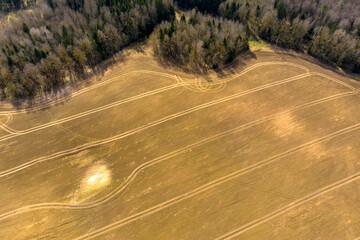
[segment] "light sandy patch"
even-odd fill
[[[329,154],[325,146],[324,146],[320,143],[307,147],[309,148],[302,149],[302,152],[305,152],[307,156],[304,160],[303,165],[303,169],[307,169],[307,168],[311,167],[312,164],[315,163],[319,162],[320,159],[323,158],[329,157]]]
[[[81,181],[79,189],[74,193],[74,197],[72,201],[73,203],[77,203],[82,202],[90,198],[104,190],[106,186],[110,184],[111,182],[111,173],[107,166],[103,164],[98,164],[89,168],[89,169],[85,174]]]
[[[298,123],[292,113],[286,113],[276,117],[273,121],[273,122],[275,129],[275,134],[279,136],[280,137],[288,137],[292,135],[297,132],[301,131],[303,127]]]
[[[322,146],[323,145],[319,143],[311,146],[306,149],[308,153],[310,158],[314,158],[319,159],[323,157],[328,155],[327,151],[326,150],[325,151],[326,147]]]

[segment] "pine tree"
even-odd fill
[[[277,6],[277,12],[278,10],[277,15],[278,19],[281,20],[285,18],[286,18],[286,10],[284,4],[285,3],[281,1]]]
[[[186,22],[186,18],[184,14],[180,17],[182,18],[180,19],[182,22]]]
[[[24,32],[28,34],[29,34],[30,29],[29,29],[28,25],[24,22],[23,23],[23,32]]]

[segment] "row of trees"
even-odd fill
[[[166,61],[171,61],[174,63],[179,64],[185,67],[206,68],[216,68],[232,61],[241,52],[248,49],[248,40],[244,28],[240,23],[229,20],[225,20],[204,15],[194,10],[191,13],[189,12],[181,17],[180,21],[174,21],[161,24],[155,31],[153,45],[155,55]]]
[[[243,0],[227,0],[219,6],[219,15],[225,18],[239,21],[253,29],[258,35],[267,40],[280,46],[297,50],[306,50],[310,54],[327,62],[335,63],[339,66],[350,69],[356,72],[360,72],[360,5],[354,1],[320,0],[301,0],[297,1],[287,0],[275,0],[267,1],[255,0],[251,1]]]
[[[0,99],[14,99],[30,97],[51,91],[84,75],[86,68],[94,66],[101,61],[107,58],[132,42],[149,35],[157,24],[165,20],[170,20],[174,18],[174,9],[171,0],[104,0],[100,1],[92,0],[47,0],[38,2],[30,11],[18,11],[15,18],[1,29],[0,40]]]

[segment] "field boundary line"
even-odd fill
[[[117,221],[98,229],[83,235],[79,237],[75,238],[76,240],[85,239],[90,239],[96,237],[113,230],[117,228],[135,221],[164,209],[178,203],[183,201],[191,197],[201,193],[211,188],[215,187],[238,177],[254,170],[270,164],[278,159],[286,156],[296,152],[302,149],[313,145],[333,138],[340,135],[356,130],[360,129],[360,123],[350,126],[327,135],[300,145],[299,146],[269,158],[260,162],[247,167],[226,175],[210,182],[185,193],[149,208],[140,212],[127,217],[123,219]],[[360,177],[360,173],[358,173],[356,179]]]
[[[350,89],[350,90],[357,91],[359,90],[354,87],[342,81],[329,76],[330,75],[323,74],[318,72],[314,72],[318,75],[334,82],[344,86]]]
[[[282,112],[270,115],[261,119],[250,122],[244,124],[229,130],[222,132],[210,137],[206,138],[182,148],[178,149],[166,154],[144,163],[140,165],[132,171],[123,184],[116,188],[111,192],[103,197],[95,201],[91,202],[81,205],[70,205],[59,203],[43,203],[30,205],[16,209],[12,211],[6,213],[0,214],[0,221],[5,219],[25,212],[43,209],[63,209],[76,210],[93,208],[112,200],[125,190],[135,179],[138,174],[143,170],[149,167],[186,152],[194,148],[196,148],[208,143],[219,139],[265,122],[273,119],[279,116],[287,113],[296,111],[319,104],[329,101],[337,99],[343,97],[354,95],[356,93],[350,92],[339,94],[320,99],[286,110]]]

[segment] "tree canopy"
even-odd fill
[[[239,23],[229,20],[225,20],[204,15],[194,10],[187,13],[187,19],[184,14],[179,21],[173,21],[170,23],[163,23],[155,30],[154,50],[155,54],[163,60],[170,61],[181,66],[187,67],[206,68],[216,68],[234,60],[234,58],[242,52],[248,49],[248,40],[243,26]]]
[[[301,0],[297,1],[287,0],[274,0],[268,1],[254,0],[250,1],[242,0],[227,0],[219,5],[219,12],[220,16],[230,19],[236,20],[251,26],[256,33],[267,41],[272,42],[280,46],[297,50],[305,50],[310,54],[326,62],[335,64],[341,67],[349,69],[355,72],[360,72],[360,5],[355,1],[349,1],[343,2],[328,0]]]
[[[84,70],[89,66],[93,66],[117,52],[132,42],[148,36],[157,24],[163,21],[174,19],[174,8],[171,1],[165,0],[103,0],[99,1],[91,0],[46,0],[38,2],[30,11],[19,11],[15,19],[6,24],[1,30],[0,41],[0,99],[14,99],[32,97],[39,94],[50,92],[63,85],[72,82],[84,75]]]

